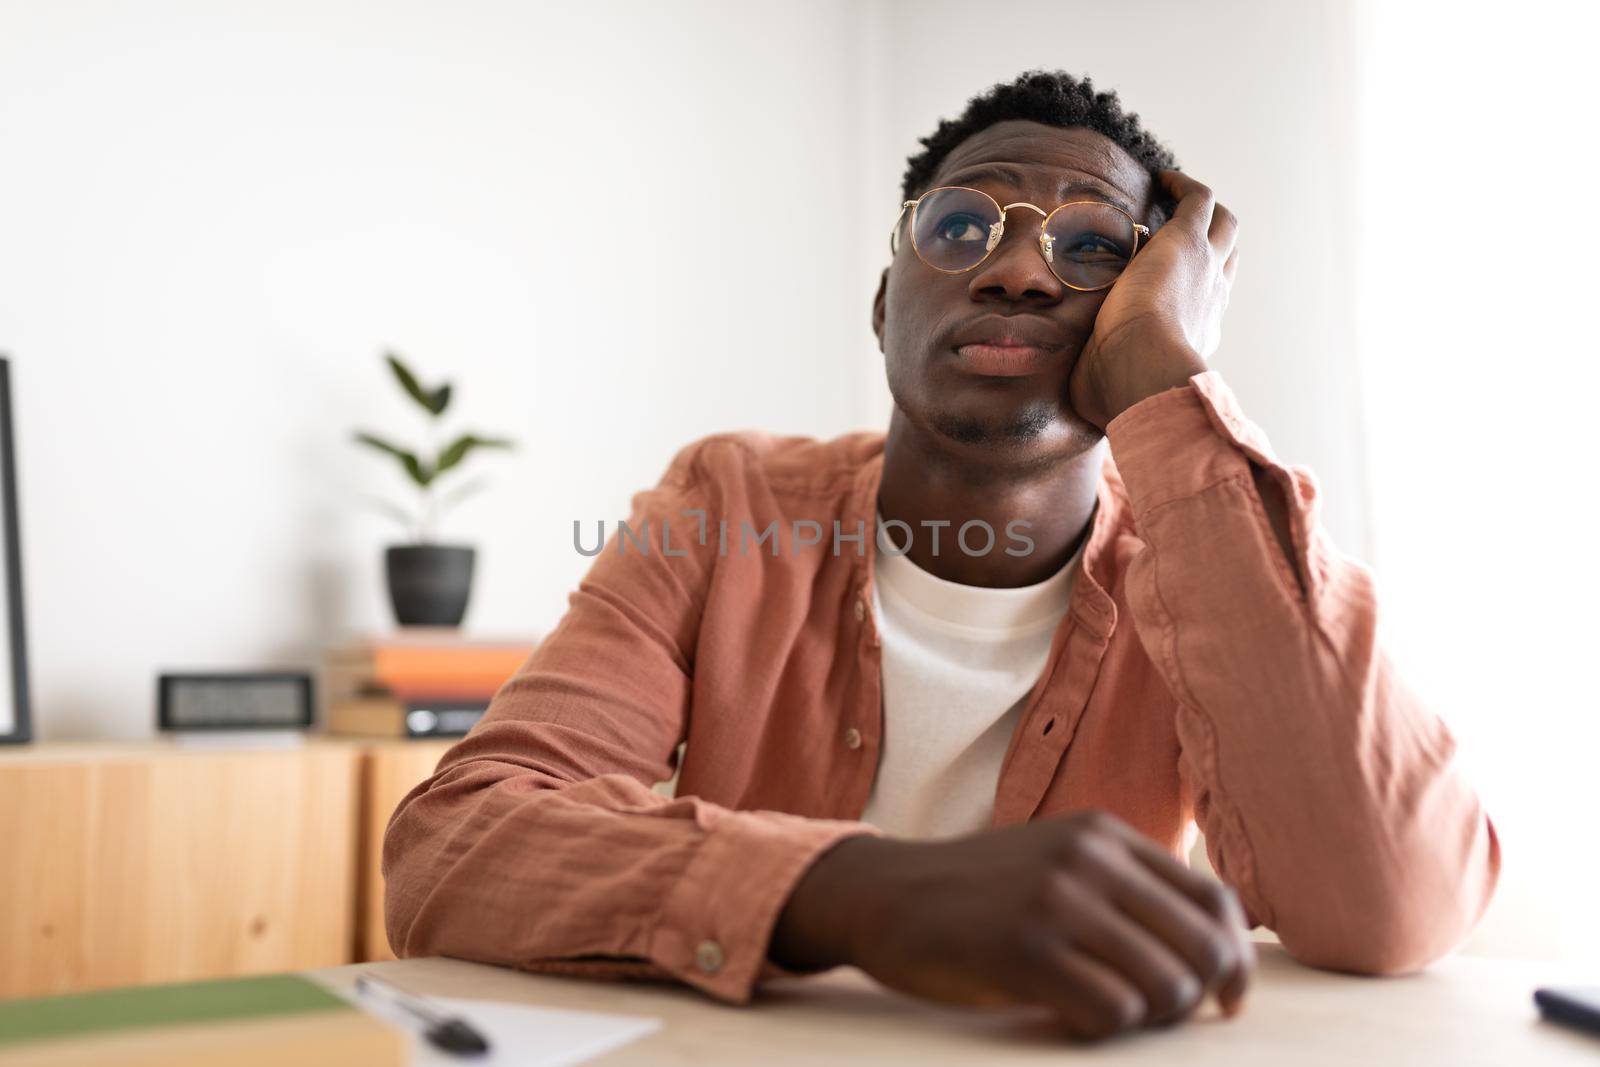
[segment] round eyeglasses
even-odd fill
[[[1001,206],[994,198],[978,189],[954,186],[931,189],[915,200],[904,201],[890,236],[891,253],[897,252],[900,227],[909,208],[912,246],[919,259],[937,271],[950,274],[964,273],[983,263],[998,245],[1004,233],[1007,213],[1012,208],[1027,208],[1044,216],[1038,240],[1042,255],[1054,275],[1070,289],[1091,292],[1111,286],[1151,231],[1122,209],[1100,200],[1082,200],[1065,203],[1048,212],[1030,203],[1019,202]]]

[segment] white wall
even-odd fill
[[[1594,324],[1600,233],[1590,188],[1600,167],[1594,119],[1600,96],[1592,75],[1596,16],[1577,5],[1541,0],[1506,5],[1366,2],[1361,5],[1360,346],[1364,361],[1377,572],[1385,611],[1385,643],[1423,697],[1448,717],[1460,743],[1460,756],[1498,826],[1506,859],[1497,896],[1473,943],[1479,950],[1600,960],[1600,861],[1595,820],[1600,813],[1600,701],[1592,678],[1600,597],[1600,558],[1596,554],[1596,398],[1600,396],[1600,339]]]
[[[868,287],[851,251],[862,224],[855,122],[860,61],[849,5],[657,4],[567,5],[332,3],[0,3],[0,348],[13,355],[36,722],[43,737],[148,733],[158,669],[307,663],[320,642],[344,629],[388,624],[379,557],[397,528],[359,503],[365,491],[402,501],[407,488],[392,465],[346,442],[356,424],[404,438],[421,430],[378,361],[383,345],[406,353],[426,375],[456,379],[462,421],[524,442],[517,455],[473,461],[494,483],[444,527],[483,553],[468,625],[484,632],[539,630],[553,623],[586,562],[571,549],[571,520],[624,516],[631,491],[656,480],[675,448],[708,431],[746,426],[833,435],[870,420],[856,368],[871,357]],[[789,258],[768,256],[759,237],[782,221]]]
[[[558,618],[585,561],[570,548],[572,519],[616,518],[680,444],[706,432],[747,426],[826,435],[885,423],[889,403],[867,317],[905,158],[921,135],[986,85],[1038,64],[1086,71],[1117,88],[1245,220],[1241,272],[1218,364],[1285,455],[1322,475],[1335,534],[1359,551],[1367,534],[1344,324],[1343,154],[1345,38],[1336,6],[1292,14],[1264,0],[1213,5],[973,4],[731,3],[544,5],[338,2],[104,4],[0,0],[0,345],[14,360],[35,716],[43,737],[147,733],[157,670],[304,663],[335,633],[388,624],[379,556],[397,529],[361,503],[363,493],[406,499],[399,473],[346,442],[356,424],[402,437],[421,431],[377,361],[391,344],[429,375],[457,380],[460,419],[522,440],[520,452],[473,461],[493,484],[461,508],[444,533],[482,549],[469,627],[481,631],[543,630]],[[779,222],[792,258],[766,256],[759,239]]]

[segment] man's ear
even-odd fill
[[[884,331],[886,308],[886,291],[888,272],[888,268],[884,268],[880,276],[880,283],[873,301],[872,320],[872,326],[879,343],[880,352],[884,352]]]

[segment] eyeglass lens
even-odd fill
[[[1111,284],[1126,266],[1134,249],[1135,232],[1131,218],[1112,206],[1091,202],[1080,202],[1062,206],[1045,221],[1043,246],[1051,269],[1063,283],[1091,290]],[[994,201],[974,189],[951,188],[932,191],[919,202],[914,213],[912,236],[915,252],[932,267],[957,273],[973,268],[986,257],[992,228],[1001,216]],[[1019,213],[1014,210],[1010,222],[1016,226]]]

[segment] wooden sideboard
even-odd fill
[[[173,742],[41,744],[0,751],[0,837],[6,856],[0,871],[0,999],[115,986],[294,970],[390,957],[382,926],[382,882],[378,864],[383,828],[398,799],[430,773],[449,742],[312,738],[291,747],[231,747]]]
[[[383,914],[383,881],[381,873],[381,847],[386,824],[399,803],[414,786],[429,776],[451,743],[447,741],[396,741],[372,743],[364,747],[360,768],[361,779],[358,836],[358,880],[356,900],[354,959],[360,961],[395,959],[386,937]]]

